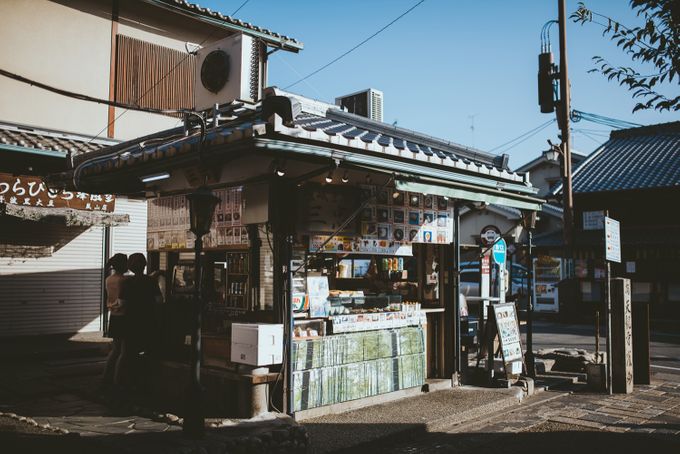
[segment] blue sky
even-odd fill
[[[426,0],[423,4],[372,40],[322,72],[289,90],[331,103],[336,96],[371,87],[384,91],[384,121],[411,129],[489,151],[551,119],[555,114],[540,114],[536,92],[537,57],[540,50],[540,29],[546,21],[557,18],[557,0],[496,0],[478,1]],[[345,0],[341,1],[297,0],[251,0],[236,14],[238,18],[295,38],[306,44],[301,54],[278,52],[271,56],[269,84],[285,87],[330,61],[370,35],[415,4],[418,0]],[[650,124],[677,120],[677,114],[650,112],[631,113],[635,103],[626,90],[596,74],[588,74],[594,55],[603,55],[613,62],[630,66],[630,61],[606,38],[601,36],[602,28],[594,24],[583,26],[569,21],[567,34],[570,78],[572,87],[572,108],[642,124]],[[557,142],[557,125],[553,124],[514,148],[502,147],[493,151],[510,153],[510,167],[517,167],[547,148],[547,138]],[[574,124],[573,148],[588,154],[606,139],[607,127],[582,121]],[[588,0],[587,7],[610,16],[627,25],[634,25],[638,21],[625,0]],[[244,0],[197,0],[202,5],[229,15],[240,6]],[[558,30],[554,25],[551,35],[553,50],[558,60]],[[567,0],[568,15],[578,8],[578,1]]]

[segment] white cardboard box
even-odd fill
[[[282,363],[283,359],[283,324],[237,324],[232,324],[231,347],[231,361],[237,363],[246,364],[256,366],[262,366]]]

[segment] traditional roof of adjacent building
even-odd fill
[[[79,134],[7,122],[0,122],[0,148],[8,151],[27,152],[37,154],[46,154],[54,156],[66,156],[69,152],[74,155],[91,152],[117,144],[119,141],[111,139],[101,138]]]
[[[574,194],[676,187],[680,189],[680,121],[621,130],[612,131],[610,139],[590,155],[574,172],[572,179],[572,186]],[[552,191],[556,193],[561,192],[561,184]]]
[[[205,22],[237,32],[241,32],[261,39],[270,45],[290,51],[297,52],[303,49],[303,43],[295,39],[238,19],[210,9],[202,6],[196,3],[191,3],[184,0],[142,0],[148,3],[163,8],[170,11],[192,17]]]

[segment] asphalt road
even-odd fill
[[[577,348],[595,351],[595,326],[581,325],[571,325],[539,320],[534,322],[533,336],[534,342],[533,350],[537,351],[541,349],[558,348]],[[671,333],[651,332],[651,352],[652,374],[662,376],[669,375],[674,377],[674,381],[680,381],[680,334]],[[605,330],[601,327],[600,351],[605,351],[606,347]],[[526,326],[522,325],[522,332],[526,333]],[[523,342],[526,342],[526,337],[523,333]]]

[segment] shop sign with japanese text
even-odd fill
[[[68,208],[91,211],[113,212],[115,205],[115,196],[106,194],[91,194],[82,192],[61,190],[57,191],[50,190],[39,177],[29,176],[16,176],[5,173],[0,173],[0,203],[23,206],[57,208]]]

